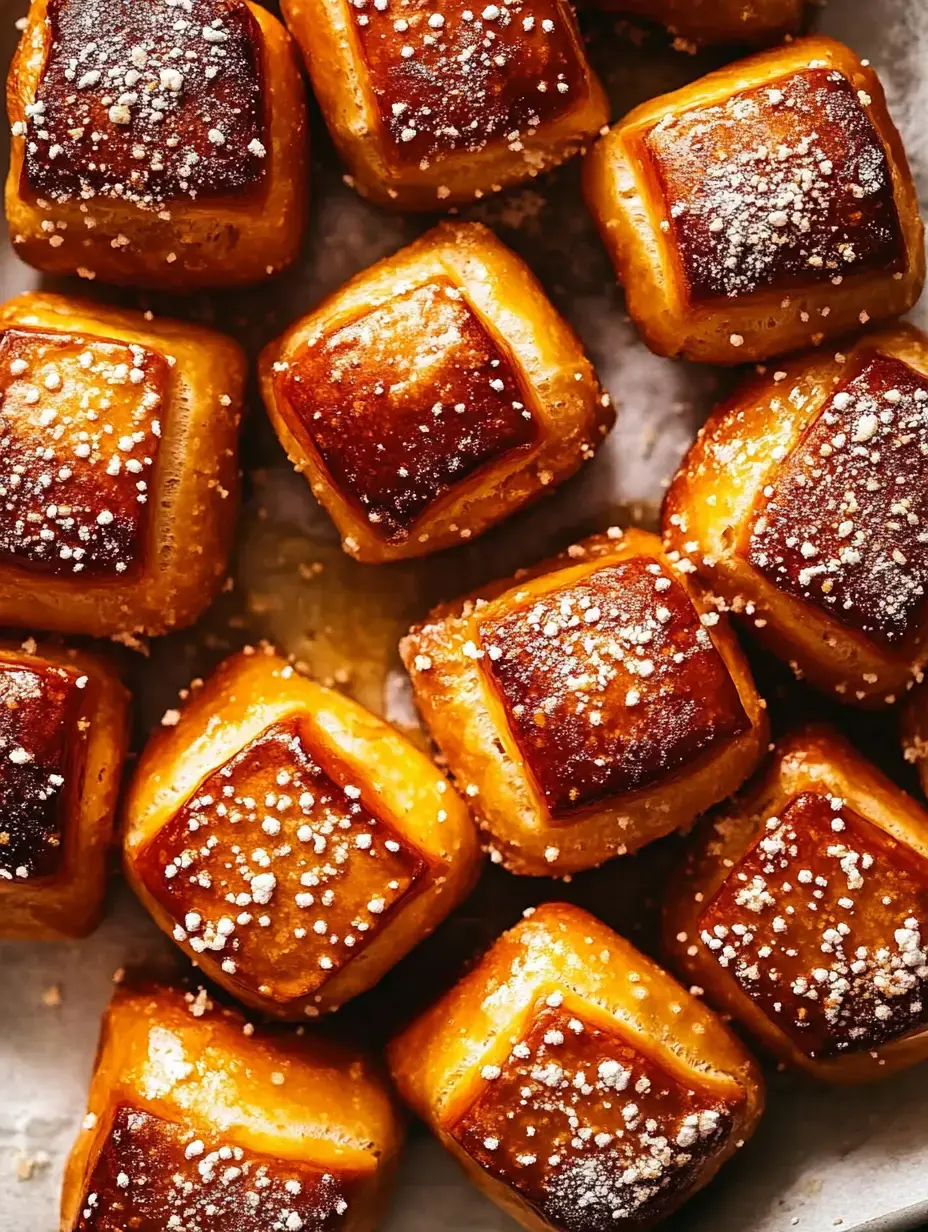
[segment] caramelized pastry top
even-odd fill
[[[0,345],[0,560],[43,573],[61,576],[120,577],[141,564],[154,462],[157,456],[169,369],[164,357],[139,346],[84,336],[14,329],[4,332]]]
[[[928,379],[899,360],[877,352],[864,352],[758,499],[756,515],[746,549],[749,562],[780,589],[817,605],[837,620],[886,646],[896,643],[921,624],[928,573],[925,527],[928,516]]]
[[[66,669],[36,663],[0,661],[0,880],[52,877],[61,866],[68,804],[76,798],[83,769],[84,730],[80,720],[86,678]]]
[[[51,46],[27,121],[23,188],[56,200],[102,195],[152,207],[174,200],[221,196],[247,189],[263,177],[267,157],[259,24],[241,0],[52,0],[48,3]]]
[[[562,0],[514,0],[470,7],[457,0],[411,0],[383,5],[366,0],[350,9],[393,159],[414,166],[442,156],[480,152],[488,146],[504,142],[516,156],[523,150],[523,142],[541,126],[557,120],[576,103],[585,82],[585,71]]]
[[[407,896],[417,891],[425,866],[423,855],[362,805],[359,786],[337,784],[318,762],[297,718],[273,725],[201,784],[197,794],[158,832],[141,854],[138,870],[150,891],[175,921],[175,937],[220,962],[224,971],[250,988],[282,1000],[304,995],[319,987],[377,934]]]
[[[555,819],[601,799],[636,791],[669,776],[718,744],[744,732],[749,724],[733,681],[683,587],[656,561],[643,556],[604,567],[576,583],[537,598],[489,611],[478,622],[484,667],[498,689],[517,742]]]
[[[841,73],[821,67],[811,68],[736,94],[722,104],[692,110],[670,117],[647,134],[645,145],[661,187],[669,224],[692,302],[831,281],[837,285],[850,274],[901,269],[904,247],[885,148],[862,104],[868,102]]]
[[[928,940],[921,931],[928,912],[928,864],[846,806],[841,799],[805,792],[793,799],[778,817],[771,817],[756,844],[737,865],[699,921],[702,940],[749,997],[809,1056],[821,1058],[872,1049],[928,1023]]]
[[[442,278],[398,295],[298,353],[282,376],[284,393],[340,490],[362,508],[373,528],[385,539],[403,538],[419,517],[451,487],[471,477],[477,470],[516,449],[528,449],[537,437],[537,427],[514,369],[469,306],[462,292]]]
[[[657,1064],[615,1036],[570,1014],[555,992],[535,1016],[503,1065],[484,1068],[481,1093],[451,1131],[461,1147],[494,1177],[515,1188],[542,1217],[566,1232],[610,1232],[618,1227],[651,1227],[697,1177],[703,1162],[723,1149],[733,1127],[732,1107],[679,1082]]]
[[[162,1119],[149,1112],[120,1103],[89,1177],[77,1224],[77,1232],[219,1232],[252,1232],[259,1227],[270,1232],[333,1232],[341,1226],[352,1195],[352,1178],[324,1173],[299,1161],[277,1159],[242,1149],[231,1141]]]

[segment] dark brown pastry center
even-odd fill
[[[169,371],[165,357],[139,346],[87,336],[10,329],[0,339],[0,560],[41,574],[74,578],[128,580],[143,562],[155,463],[160,443]]]
[[[758,840],[736,867],[699,921],[702,940],[747,996],[809,1057],[825,1058],[872,1049],[912,1031],[928,1021],[928,938],[923,934],[928,913],[928,864],[835,798],[804,791],[767,823]]]
[[[78,807],[83,773],[87,725],[80,722],[87,678],[67,669],[3,660],[0,664],[0,883],[54,876],[62,866],[69,810]]]
[[[734,1108],[703,1091],[686,1088],[656,1063],[616,1037],[570,1014],[565,1008],[542,1007],[502,1065],[484,1068],[480,1094],[451,1131],[457,1143],[493,1177],[513,1187],[546,1221],[564,1232],[613,1232],[614,1228],[648,1228],[676,1205],[697,1180],[705,1162],[724,1149],[732,1129]]]
[[[50,0],[48,10],[50,49],[35,98],[28,111],[23,181],[25,190],[54,199],[90,199],[99,195],[153,208],[180,198],[190,201],[238,193],[258,183],[265,175],[269,144],[263,99],[262,38],[257,21],[242,0],[186,0],[182,5],[168,0]]]
[[[361,802],[361,786],[336,783],[317,762],[298,720],[290,719],[272,726],[202,783],[196,795],[161,829],[142,853],[138,870],[147,887],[176,922],[175,936],[222,965],[224,973],[250,990],[285,1001],[317,989],[375,938],[419,885],[425,872],[425,859],[386,822],[372,815]]]
[[[758,498],[746,554],[751,564],[780,590],[815,605],[842,624],[889,648],[920,631],[924,620],[928,566],[928,378],[901,361],[876,352],[864,352]]]
[[[516,740],[555,820],[587,805],[657,784],[746,730],[750,726],[732,678],[683,587],[656,560],[638,557],[602,568],[575,583],[532,600],[518,600],[510,611],[501,603],[481,618],[479,626],[483,665],[501,695]]]
[[[811,68],[734,95],[723,104],[687,111],[657,126],[646,136],[644,146],[659,182],[669,225],[692,301],[701,301],[831,282],[838,287],[844,279],[865,273],[902,270],[905,251],[885,148],[856,91],[841,73],[824,68]]]
[[[469,306],[462,292],[444,279],[402,293],[296,354],[283,378],[283,392],[339,489],[360,507],[374,531],[387,541],[407,539],[415,524],[438,499],[489,465],[518,450],[527,451],[537,438],[537,428],[516,371]]]
[[[241,1148],[227,1137],[183,1126],[122,1103],[116,1108],[109,1131],[94,1162],[81,1203],[75,1232],[258,1232],[335,1232],[345,1225],[357,1187],[356,1177],[314,1169],[301,1162],[279,1159]]]
[[[523,153],[524,142],[542,127],[555,122],[584,99],[585,65],[570,17],[560,0],[500,0],[499,4],[469,6],[457,0],[402,0],[384,6],[370,0],[350,10],[393,159],[413,166],[452,154],[477,153],[502,144],[517,158]]]

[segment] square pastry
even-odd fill
[[[103,909],[114,818],[129,735],[129,696],[115,672],[99,657],[57,646],[39,646],[32,639],[22,644],[0,642],[0,939],[59,939],[87,935],[97,924]]]
[[[561,903],[527,911],[525,919],[497,941],[471,973],[391,1043],[387,1057],[400,1094],[432,1129],[478,1187],[530,1232],[570,1232],[651,1228],[704,1186],[753,1131],[763,1107],[762,1078],[745,1049],[715,1016],[654,963],[589,914]]]
[[[730,805],[701,824],[680,881],[670,889],[665,916],[666,944],[678,970],[705,990],[706,998],[741,1022],[780,1058],[828,1081],[852,1083],[877,1078],[928,1058],[928,813],[830,729],[806,728],[781,742],[767,771]]]
[[[652,20],[664,24],[679,39],[700,44],[733,43],[759,45],[772,44],[798,31],[805,8],[805,0],[596,0],[600,7]]]
[[[387,1200],[404,1135],[387,1087],[368,1059],[331,1042],[254,1027],[233,1010],[214,1006],[202,988],[198,995],[175,988],[139,984],[118,991],[105,1015],[85,1118],[67,1163],[62,1201],[61,1232],[334,1232],[374,1232]]]
[[[741,612],[759,640],[817,686],[848,703],[870,706],[890,705],[921,676],[928,649],[928,549],[924,529],[928,505],[928,338],[910,326],[896,326],[864,336],[845,352],[805,355],[747,381],[712,414],[668,490],[663,515],[665,548],[705,578],[721,605]]]
[[[238,487],[237,442],[246,370],[245,357],[230,338],[197,326],[46,293],[25,293],[0,306],[0,623],[95,635],[156,634],[194,622],[223,581],[234,530]]]
[[[747,363],[823,342],[868,322],[902,314],[918,299],[924,280],[923,226],[911,173],[876,73],[847,48],[828,38],[807,38],[745,60],[635,109],[596,146],[586,163],[586,198],[627,293],[628,310],[649,346],[659,354],[721,364]]]
[[[379,203],[407,210],[433,210],[471,201],[536,176],[576,153],[609,120],[607,98],[589,65],[571,6],[566,0],[501,0],[501,4],[472,5],[460,0],[282,0],[283,15],[302,50],[326,123],[358,191]]]
[[[5,197],[11,238],[18,255],[39,269],[118,283],[175,289],[253,282],[291,263],[298,250],[305,220],[307,127],[304,94],[295,52],[283,25],[261,6],[237,0],[51,0],[33,0],[8,81],[8,110],[12,131],[12,156]]]
[[[372,986],[467,895],[478,875],[479,851],[467,810],[432,762],[387,724],[347,698],[298,675],[284,660],[265,652],[245,652],[226,661],[191,699],[176,725],[161,729],[143,752],[127,799],[124,854],[127,877],[157,922],[206,973],[248,1005],[285,1018],[316,1017]]]
[[[766,713],[740,649],[726,621],[707,609],[685,575],[674,570],[653,534],[614,530],[570,548],[565,555],[437,609],[400,646],[421,712],[482,829],[488,832],[491,854],[514,872],[548,876],[575,872],[629,852],[684,825],[738,788],[760,759],[767,741]]]
[[[392,257],[363,272],[263,351],[260,368],[264,400],[284,447],[338,527],[345,551],[362,561],[375,562],[424,555],[470,539],[570,477],[594,453],[616,416],[575,334],[557,312],[525,264],[479,224],[444,224]]]

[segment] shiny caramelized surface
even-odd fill
[[[23,186],[38,195],[54,199],[111,197],[148,207],[186,197],[189,201],[241,191],[262,178],[266,159],[266,126],[262,98],[261,37],[258,23],[241,0],[62,0],[48,0],[51,46],[27,122]]]
[[[561,1007],[556,993],[529,1024],[528,1030],[502,1065],[484,1069],[481,1093],[451,1131],[457,1142],[493,1177],[513,1187],[541,1216],[563,1232],[607,1232],[612,1229],[649,1227],[695,1183],[704,1164],[725,1147],[732,1128],[732,1108],[708,1094],[686,1087],[652,1060],[624,1043],[620,1038],[579,1019]]]
[[[158,450],[168,375],[165,357],[137,346],[85,336],[10,329],[0,339],[0,560],[53,576],[120,577],[142,563],[153,469]]]
[[[439,497],[486,465],[518,449],[528,449],[537,436],[536,422],[527,408],[517,373],[468,305],[463,293],[446,280],[437,280],[398,295],[296,354],[283,378],[284,393],[322,457],[338,488],[363,509],[373,528],[386,539],[403,539],[416,521]]]
[[[644,141],[661,187],[668,221],[690,296],[694,301],[831,282],[837,285],[851,274],[902,269],[904,247],[885,148],[856,91],[842,74],[824,67],[807,69],[731,96],[724,104],[687,111],[656,126]]]
[[[185,1127],[126,1104],[119,1104],[86,1183],[75,1232],[268,1232],[336,1232],[351,1204],[353,1178],[321,1172],[298,1161],[278,1159],[247,1150],[198,1126]]]
[[[0,882],[52,876],[61,868],[68,807],[76,805],[82,777],[85,735],[90,723],[80,718],[86,679],[69,670],[35,662],[0,660]]]
[[[842,623],[885,645],[895,644],[923,623],[928,567],[925,526],[928,515],[928,379],[901,361],[877,352],[864,352],[759,496],[747,549],[749,562],[780,589],[817,606]]]
[[[617,796],[656,784],[749,727],[736,687],[683,587],[657,562],[643,556],[601,568],[580,581],[532,600],[527,597],[479,621],[483,665],[501,695],[514,735],[554,817],[611,796]]]
[[[416,165],[453,154],[475,153],[504,143],[518,158],[525,140],[543,126],[559,119],[585,96],[585,71],[563,0],[503,0],[498,4],[468,6],[463,0],[391,0],[387,5],[367,0],[349,9],[394,162]]]
[[[339,786],[319,764],[296,718],[274,725],[203,782],[196,795],[158,833],[141,854],[137,871],[149,889],[176,922],[175,937],[220,963],[226,976],[252,990],[282,1001],[314,991],[364,947],[392,917],[426,871],[422,855],[361,804],[361,788],[350,781]]]
[[[811,1058],[872,1049],[928,1023],[928,938],[921,935],[928,912],[928,864],[844,805],[843,800],[806,791],[793,799],[778,816],[769,818],[757,843],[738,864],[699,921],[702,940],[747,995]]]

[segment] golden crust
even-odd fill
[[[634,110],[595,146],[585,165],[585,195],[626,291],[629,312],[649,347],[659,354],[721,364],[757,361],[835,338],[866,323],[902,314],[918,299],[924,280],[923,227],[910,169],[876,73],[839,42],[815,36],[740,61]],[[781,145],[792,153],[761,181],[743,179],[742,154],[763,161],[765,149]],[[860,186],[865,162],[879,167],[879,174]],[[806,197],[795,187],[811,174],[815,192]],[[815,147],[809,145],[809,125],[815,126]]]
[[[245,356],[231,339],[202,327],[167,319],[147,320],[142,314],[46,293],[25,293],[0,306],[0,329],[21,337],[66,343],[73,352],[84,346],[88,356],[111,342],[148,352],[163,377],[150,411],[140,402],[153,452],[135,466],[152,466],[135,473],[123,466],[114,485],[124,500],[139,474],[144,476],[145,514],[131,560],[102,560],[102,571],[61,569],[59,561],[24,558],[25,541],[16,548],[15,521],[23,512],[7,488],[1,516],[9,549],[0,556],[0,618],[5,624],[95,635],[156,634],[192,623],[212,600],[224,576],[234,530],[238,490],[237,441],[246,372]],[[87,515],[94,535],[113,511],[95,506],[103,501],[102,470],[110,453],[120,455],[117,441],[101,437],[99,448],[83,454],[81,445],[62,458],[75,483],[89,489]],[[14,439],[26,414],[50,402],[49,413],[73,416],[79,406],[81,362],[66,370],[75,375],[73,405],[67,400],[71,379],[63,380],[54,364],[32,408],[28,391],[6,424]],[[58,440],[40,418],[26,427],[38,445],[47,431],[49,446]],[[61,500],[72,491],[64,481],[55,491]],[[9,398],[8,372],[0,375]],[[58,535],[59,522],[48,530]]]
[[[299,251],[307,210],[308,130],[304,90],[293,44],[280,21],[258,4],[232,4],[253,22],[261,138],[255,137],[262,172],[255,182],[228,192],[194,193],[181,188],[163,201],[131,201],[126,194],[62,191],[56,197],[31,190],[24,172],[27,136],[34,121],[32,110],[51,52],[50,0],[34,0],[7,82],[7,109],[13,132],[11,162],[6,191],[6,210],[11,239],[18,255],[33,266],[53,274],[75,274],[114,283],[182,291],[255,282],[290,265]],[[198,16],[226,17],[229,5],[198,0]],[[94,0],[58,0],[63,4],[87,4],[92,22]],[[86,149],[75,156],[85,169],[92,154]],[[205,61],[214,44],[204,42],[198,61]],[[210,143],[200,153],[200,165],[209,165]],[[255,157],[250,150],[241,149],[239,163]]]
[[[614,413],[575,334],[555,310],[525,264],[479,224],[442,224],[412,245],[363,272],[263,351],[260,364],[263,397],[284,447],[338,527],[346,551],[365,563],[424,555],[474,537],[569,477],[591,456],[614,421]],[[298,404],[302,381],[306,404]]]
[[[736,800],[700,824],[683,870],[669,891],[665,913],[665,946],[680,976],[703,987],[710,1002],[742,1023],[767,1047],[785,1061],[831,1083],[859,1083],[888,1075],[928,1057],[928,1031],[920,993],[928,984],[928,966],[919,932],[928,899],[928,814],[831,729],[815,726],[793,733],[778,745],[771,764]]]
[[[805,355],[748,380],[712,413],[668,490],[663,510],[664,548],[687,559],[724,605],[742,613],[757,639],[819,688],[851,704],[874,707],[893,703],[922,674],[928,631],[924,601],[928,564],[917,536],[924,457],[919,444],[925,434],[923,405],[928,405],[928,338],[905,324],[865,335],[844,352]],[[811,484],[817,494],[814,503],[801,499]]]
[[[61,1208],[61,1232],[73,1232],[85,1226],[80,1214],[89,1202],[95,1208],[94,1226],[110,1230],[130,1226],[146,1230],[161,1227],[174,1207],[207,1215],[219,1193],[228,1227],[270,1226],[295,1211],[305,1229],[330,1228],[339,1232],[373,1232],[388,1197],[404,1132],[386,1085],[367,1058],[327,1041],[249,1026],[237,1011],[212,1006],[202,991],[198,998],[169,987],[140,986],[118,990],[104,1018],[86,1118],[67,1162]],[[249,1204],[249,1189],[260,1194],[259,1215]],[[264,1169],[261,1185],[252,1186],[257,1170]],[[138,1166],[144,1165],[145,1185],[139,1185]]]
[[[608,120],[608,104],[602,87],[589,66],[572,10],[564,0],[539,0],[532,9],[533,24],[527,29],[518,13],[520,2],[497,18],[465,20],[457,3],[417,0],[403,11],[407,25],[397,33],[392,12],[366,8],[363,14],[345,0],[284,0],[281,11],[303,54],[329,130],[359,192],[381,204],[403,210],[435,210],[470,201],[534,177],[574,155]],[[495,59],[485,54],[484,29],[494,36]]]
[[[402,642],[401,651],[425,722],[444,754],[497,858],[513,871],[531,875],[565,874],[594,866],[689,824],[698,814],[736,790],[757,764],[767,741],[767,715],[741,651],[725,619],[709,614],[686,576],[673,571],[655,536],[634,530],[593,537],[556,559],[437,609]],[[558,693],[559,684],[579,678],[576,695]],[[590,644],[569,645],[579,627]],[[590,725],[579,726],[573,715],[590,715]],[[631,631],[623,626],[631,612]]]
[[[586,1195],[592,1226],[650,1228],[709,1180],[722,1164],[753,1131],[763,1107],[763,1081],[749,1054],[712,1012],[678,986],[668,974],[593,917],[572,906],[545,903],[498,940],[470,974],[391,1043],[387,1059],[401,1095],[429,1125],[479,1188],[531,1232],[559,1232],[558,1205],[583,1197],[582,1177],[570,1179],[573,1165],[593,1170],[598,1191]],[[676,1176],[651,1173],[658,1196],[637,1210],[635,1188],[622,1174],[641,1161],[624,1153],[635,1150],[635,1118],[668,1115],[660,1100],[680,1083],[702,1112],[712,1108],[708,1121],[727,1127],[702,1153],[694,1144],[695,1167]],[[572,1050],[564,1064],[572,1080],[575,1061],[585,1060],[589,1075],[584,1092],[559,1096],[585,1127],[598,1128],[608,1109],[636,1101],[615,1141],[578,1146],[574,1133],[564,1131],[543,1092],[558,1096],[558,1055]],[[555,1149],[564,1164],[525,1182],[537,1162],[520,1155],[522,1167],[507,1184],[501,1162],[521,1146],[542,1161]],[[492,1121],[497,1136],[487,1159],[473,1157],[480,1147],[471,1134],[499,1099],[511,1112]],[[520,1099],[506,1100],[516,1057],[533,1070]],[[552,1013],[568,1020],[562,1031],[554,1027],[534,1056],[527,1050]],[[516,1138],[525,1119],[539,1127],[535,1139]],[[628,1219],[613,1216],[603,1202],[622,1207]],[[622,1060],[598,1061],[597,1047]],[[672,1117],[659,1131],[680,1132]],[[642,1069],[651,1074],[650,1084],[635,1080]],[[542,1070],[544,1086],[537,1086],[537,1071]]]
[[[143,753],[125,804],[124,860],[128,879],[157,922],[214,979],[247,1004],[284,1018],[303,1018],[330,1011],[373,985],[469,893],[478,872],[479,850],[467,810],[432,763],[392,728],[347,698],[297,674],[282,658],[260,652],[238,654],[225,662],[188,704],[176,725],[156,733]],[[236,825],[254,822],[255,840],[241,856]]]
[[[688,0],[597,0],[601,7],[664,23],[675,36],[701,44],[736,43],[756,45],[771,44],[799,30],[806,0]]]
[[[129,695],[113,669],[103,659],[81,651],[30,641],[21,645],[5,641],[0,647],[0,694],[3,706],[0,794],[3,798],[5,842],[0,847],[0,936],[14,939],[59,939],[83,936],[95,929],[103,910],[114,818],[129,735]]]

